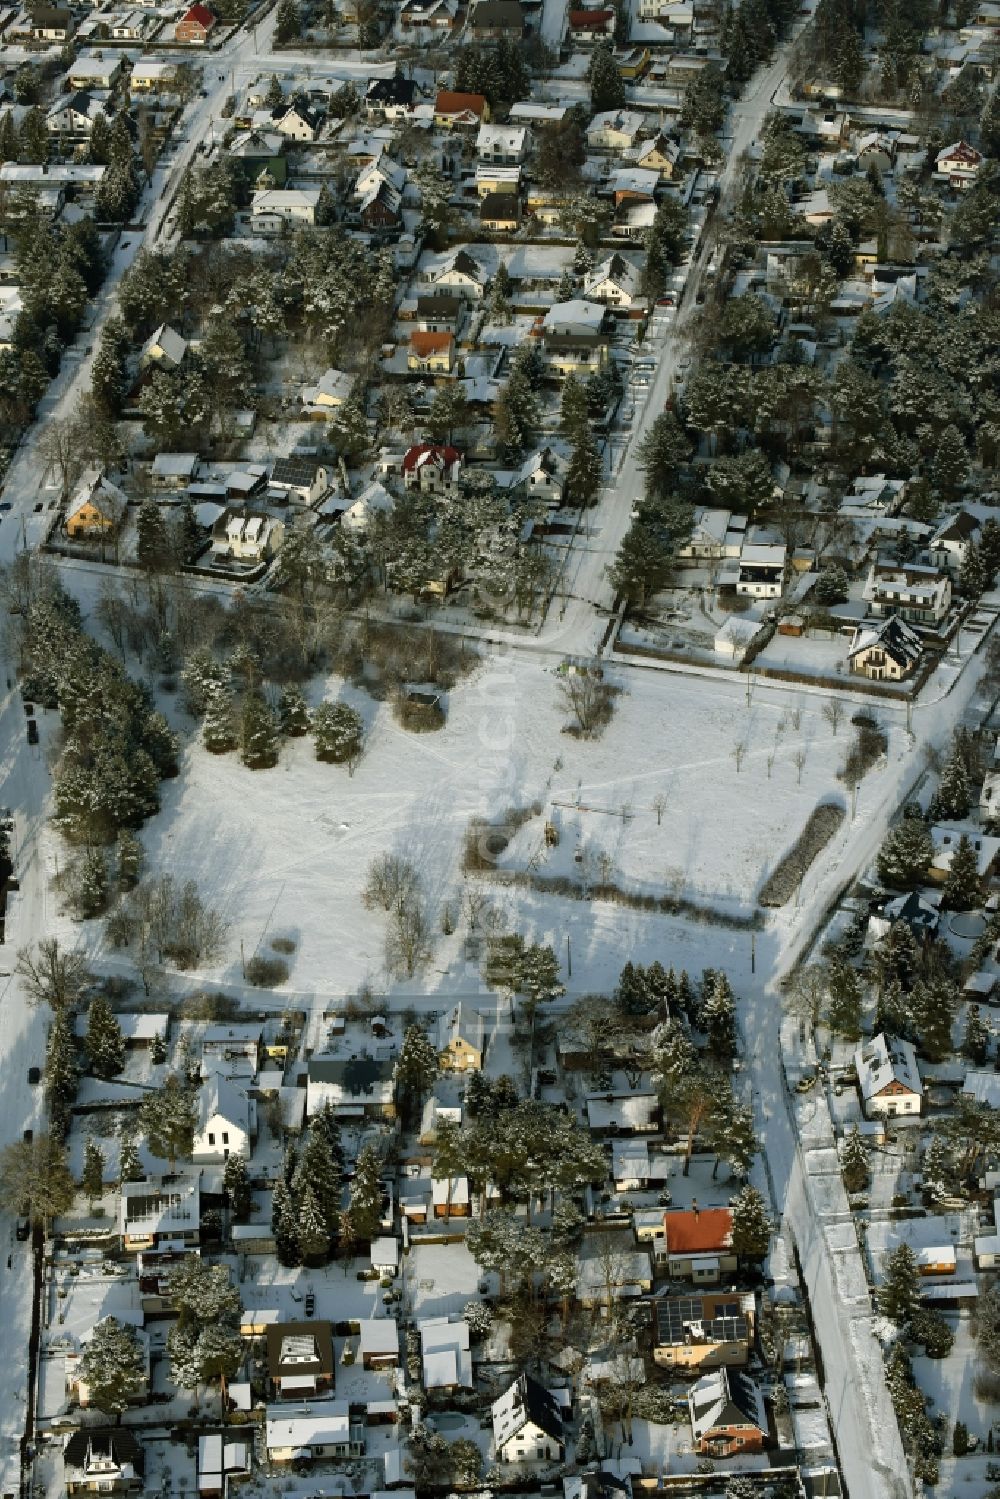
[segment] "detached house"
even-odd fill
[[[482,265],[465,249],[459,249],[451,254],[439,269],[433,273],[431,279],[437,293],[457,297],[465,297],[471,300],[480,300],[484,295],[488,277]]]
[[[513,40],[521,38],[524,34],[525,20],[520,0],[478,0],[470,12],[469,26],[475,39],[480,40],[504,37]]]
[[[683,1370],[697,1370],[746,1365],[754,1339],[755,1301],[753,1293],[709,1293],[699,1296],[681,1296],[661,1297],[655,1301],[654,1360],[658,1366]]]
[[[523,463],[514,476],[513,488],[523,489],[526,495],[544,502],[550,507],[557,508],[562,504],[566,489],[566,478],[568,470],[568,459],[546,447],[535,452]]]
[[[587,298],[618,309],[630,310],[638,298],[640,286],[640,276],[635,266],[616,251],[593,270],[585,280],[584,289]]]
[[[673,1279],[687,1279],[697,1283],[717,1283],[722,1274],[730,1274],[738,1268],[738,1258],[732,1249],[732,1211],[728,1208],[699,1209],[695,1207],[690,1210],[669,1210],[664,1215],[664,1234],[666,1243],[667,1273]]]
[[[784,544],[744,543],[740,554],[736,588],[738,594],[759,598],[779,598],[782,591],[786,560],[786,548]]]
[[[485,163],[512,166],[518,165],[524,161],[528,146],[528,132],[525,126],[502,126],[484,123],[477,134],[476,149],[481,162]]]
[[[335,1364],[331,1323],[322,1321],[270,1324],[266,1329],[267,1372],[269,1380],[277,1398],[314,1398],[333,1392],[335,1380]]]
[[[963,510],[939,527],[928,544],[928,554],[931,562],[940,568],[944,568],[953,574],[958,574],[964,564],[970,548],[979,543],[982,531],[981,521],[967,511]]]
[[[392,121],[404,118],[414,107],[416,84],[396,73],[392,78],[371,80],[365,95],[365,105],[369,120],[380,116]]]
[[[67,1496],[94,1494],[109,1495],[142,1494],[144,1487],[144,1453],[136,1433],[127,1427],[88,1427],[73,1433],[67,1438],[63,1451],[64,1487]]]
[[[219,1072],[213,1072],[203,1084],[199,1094],[197,1123],[192,1154],[193,1160],[223,1162],[233,1155],[249,1158],[256,1124],[256,1105],[245,1090]]]
[[[654,170],[662,180],[670,180],[678,173],[681,150],[679,143],[661,132],[651,140],[639,146],[635,158],[635,164],[640,168]]]
[[[463,1072],[478,1071],[482,1068],[485,1050],[485,1027],[482,1015],[464,1000],[439,1018],[436,1043],[441,1065],[449,1070]]]
[[[402,459],[402,473],[406,489],[419,489],[422,493],[449,494],[457,487],[462,468],[462,458],[457,449],[449,445],[418,444],[408,450]]]
[[[161,1186],[145,1181],[123,1183],[121,1187],[119,1227],[123,1252],[185,1250],[199,1243],[200,1237],[201,1197],[200,1173],[181,1175],[174,1172],[168,1183]]]
[[[117,531],[126,513],[127,499],[124,493],[98,470],[92,469],[85,473],[67,511],[64,525],[67,535],[73,539],[110,536]]]
[[[696,1450],[712,1457],[728,1457],[762,1450],[768,1434],[768,1424],[762,1396],[755,1382],[749,1376],[737,1371],[724,1368],[698,1381],[689,1394],[688,1403],[693,1440]]]
[[[603,9],[581,10],[577,9],[568,11],[568,30],[573,42],[586,43],[594,43],[614,38],[616,12],[612,9]]]
[[[364,1428],[352,1425],[349,1402],[326,1399],[294,1408],[268,1407],[265,1414],[265,1444],[268,1460],[278,1463],[359,1457],[364,1456]]]
[[[493,1403],[492,1414],[495,1450],[498,1459],[505,1462],[561,1461],[565,1452],[564,1424],[560,1407],[552,1396],[543,1386],[526,1374],[522,1374],[508,1390]]]
[[[962,139],[940,150],[935,159],[935,171],[953,188],[964,190],[973,184],[979,175],[985,159],[981,152]]]
[[[432,332],[416,330],[410,334],[410,342],[407,357],[407,366],[412,371],[435,374],[451,374],[454,365],[455,355],[455,338],[451,332]]]
[[[140,353],[140,365],[145,366],[151,364],[157,364],[166,369],[177,368],[183,361],[187,352],[188,345],[186,340],[169,325],[163,323],[147,339]]]
[[[318,120],[312,112],[300,105],[294,104],[285,109],[278,108],[272,116],[270,128],[287,139],[302,143],[309,143],[315,141],[319,130]]]
[[[394,1074],[395,1066],[393,1060],[368,1056],[355,1056],[346,1059],[314,1057],[309,1060],[307,1078],[307,1113],[312,1119],[328,1101],[339,1116],[347,1118],[392,1119],[395,1115]]]
[[[855,1050],[855,1064],[863,1110],[867,1118],[883,1118],[901,1115],[920,1115],[923,1090],[913,1045],[907,1041],[888,1037],[881,1032]]]
[[[490,119],[490,109],[486,98],[479,94],[442,90],[437,95],[434,108],[434,122],[440,128],[450,129],[457,128],[477,129]]]
[[[923,645],[916,631],[899,616],[893,615],[880,623],[863,625],[855,630],[848,656],[851,671],[865,676],[870,680],[900,681],[913,673],[923,656]]]
[[[936,568],[917,564],[901,564],[880,559],[873,563],[864,590],[864,598],[875,615],[882,617],[895,614],[913,623],[936,627],[944,621],[951,605],[952,585],[949,576]]]
[[[217,23],[217,18],[205,5],[197,3],[192,5],[175,27],[175,39],[178,43],[194,45],[206,45]]]

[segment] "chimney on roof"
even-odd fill
[[[694,1217],[697,1219],[699,1215],[699,1210],[697,1198],[692,1198],[691,1207],[691,1211]]]

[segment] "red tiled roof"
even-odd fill
[[[208,31],[216,22],[216,17],[204,4],[194,3],[182,19],[186,22],[195,22]]]
[[[599,25],[606,27],[607,22],[614,18],[615,12],[609,9],[589,10],[571,10],[568,14],[568,21],[571,29],[590,29]]]
[[[664,1214],[664,1228],[669,1254],[683,1253],[716,1253],[730,1245],[732,1234],[732,1212],[727,1208],[685,1211],[670,1211]]]
[[[411,349],[422,358],[432,354],[444,352],[450,349],[454,341],[454,335],[448,332],[413,331],[410,337]]]
[[[440,114],[461,113],[465,110],[481,117],[486,107],[486,99],[481,94],[450,91],[443,90],[438,93],[435,105],[435,111]]]
[[[461,459],[457,449],[449,445],[418,444],[409,449],[404,457],[402,466],[404,473],[412,472],[430,462],[439,463],[443,466],[450,466]]]

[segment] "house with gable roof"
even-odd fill
[[[444,263],[431,275],[431,280],[438,294],[466,297],[471,300],[479,300],[484,296],[488,278],[483,266],[465,249],[461,248],[452,253]]]
[[[67,1437],[63,1450],[64,1488],[70,1499],[80,1495],[95,1494],[120,1496],[142,1493],[144,1488],[145,1456],[139,1436],[131,1428],[90,1426],[72,1433]]]
[[[728,1457],[743,1453],[761,1452],[768,1437],[768,1423],[762,1395],[755,1381],[741,1371],[725,1367],[699,1380],[688,1394],[688,1406],[693,1442],[697,1451],[713,1457]]]
[[[249,1158],[256,1129],[256,1103],[237,1082],[215,1070],[203,1083],[198,1096],[198,1113],[192,1153],[192,1160],[223,1162],[233,1155]]]
[[[126,513],[127,498],[121,489],[105,477],[102,469],[88,469],[82,477],[67,510],[64,525],[67,535],[74,539],[113,535],[118,529]]]
[[[496,1458],[504,1462],[528,1462],[561,1461],[565,1453],[565,1435],[562,1411],[551,1393],[529,1375],[523,1374],[491,1405]]]
[[[482,1068],[485,1052],[485,1026],[482,1014],[467,1001],[463,1000],[440,1017],[437,1028],[436,1043],[441,1065],[453,1071],[467,1072],[478,1071]]]
[[[404,484],[407,489],[419,489],[422,493],[449,494],[456,488],[462,468],[462,456],[455,447],[445,444],[417,444],[408,450],[402,459],[402,472]]]
[[[738,1267],[738,1257],[732,1249],[733,1214],[729,1208],[699,1208],[695,1202],[690,1210],[669,1210],[664,1213],[664,1235],[666,1243],[667,1270],[671,1279],[686,1279],[698,1284],[714,1284],[725,1274],[735,1272]]]
[[[952,187],[961,190],[966,190],[975,182],[983,166],[985,159],[984,154],[964,140],[959,140],[943,148],[935,157],[935,174],[942,178]]]
[[[193,45],[205,45],[217,23],[217,18],[204,4],[194,3],[175,26],[175,40],[179,43]]]
[[[863,1111],[868,1119],[893,1117],[900,1115],[919,1115],[921,1111],[923,1090],[914,1047],[909,1041],[888,1037],[882,1032],[856,1048],[854,1059]]]
[[[866,676],[869,680],[901,681],[915,671],[923,656],[923,644],[917,632],[901,617],[893,615],[884,620],[864,623],[855,630],[848,653],[850,671]]]

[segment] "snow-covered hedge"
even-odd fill
[[[811,814],[799,838],[764,882],[759,897],[760,905],[775,907],[784,905],[794,894],[805,874],[818,855],[835,834],[845,817],[845,809],[837,804],[826,802],[818,805]]]

